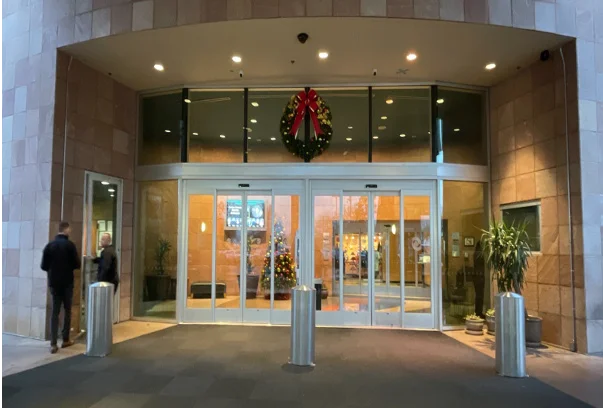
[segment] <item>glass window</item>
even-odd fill
[[[486,209],[487,184],[483,183],[450,181],[443,181],[442,186],[442,232],[441,241],[443,304],[444,325],[459,325],[463,324],[465,316],[474,313],[483,316],[488,307],[490,279],[478,246],[483,229],[487,228],[488,221]]]
[[[205,91],[193,90],[189,91],[189,99],[188,136],[189,140],[188,153],[188,162],[208,162],[239,163],[243,162],[243,146],[244,92],[241,88],[237,90],[209,90]]]
[[[384,88],[373,88],[372,93],[372,162],[430,162],[432,157],[431,150],[431,141],[430,130],[431,126],[430,103],[430,87],[413,87],[404,89]]]
[[[340,262],[343,262],[343,276],[346,272],[345,264],[346,258],[342,251],[343,247],[340,238],[340,196],[316,196],[314,199],[314,234],[313,238],[314,256],[314,280],[322,285],[322,311],[338,311],[340,308]]]
[[[187,255],[187,308],[196,308],[211,309],[212,260],[212,238],[214,229],[213,220],[214,195],[190,195],[189,199]],[[223,295],[221,288],[217,288],[219,295]]]
[[[503,221],[508,225],[514,225],[518,226],[524,223],[526,224],[526,230],[530,240],[530,246],[532,251],[539,252],[540,250],[540,207],[537,203],[532,205],[508,207],[502,208],[502,213]]]
[[[438,87],[437,108],[438,115],[437,128],[441,138],[442,148],[436,162],[464,164],[487,165],[486,140],[485,92]]]
[[[182,112],[182,92],[179,90],[175,92],[143,97],[141,103],[142,133],[140,139],[139,146],[138,165],[148,165],[172,163],[180,162],[180,138],[179,131]]]
[[[134,282],[134,316],[154,317],[171,319],[175,319],[176,301],[178,218],[178,182],[175,180],[163,181],[143,182],[139,183],[137,202],[138,218],[136,236],[137,241]]]

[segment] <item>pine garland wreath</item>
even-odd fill
[[[307,93],[303,92],[293,95],[285,107],[280,122],[280,133],[282,141],[289,152],[305,161],[309,161],[320,155],[329,147],[333,132],[332,123],[332,115],[331,110],[324,100],[313,91],[315,90],[311,90]],[[316,111],[306,108],[306,115],[311,115],[311,138],[307,145],[303,136],[299,135],[298,129],[292,130],[297,117],[302,109],[299,105],[311,94],[317,98],[312,101],[316,104]],[[316,132],[315,123],[318,123],[321,132]],[[316,122],[313,116],[316,116]]]

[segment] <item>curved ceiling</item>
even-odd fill
[[[70,54],[102,72],[109,73],[117,80],[137,90],[149,90],[183,85],[194,86],[231,86],[399,83],[422,81],[437,81],[484,86],[496,84],[518,69],[536,61],[541,50],[556,48],[570,39],[553,34],[503,27],[442,21],[368,18],[331,18],[311,18],[256,20],[210,23],[130,33],[74,44],[63,49]],[[301,31],[311,35],[306,44],[300,44],[296,37]],[[405,57],[410,50],[419,55],[416,61],[408,62]],[[317,55],[320,49],[329,51],[329,58],[321,61]],[[152,68],[157,61],[165,66],[165,72],[157,72]],[[241,55],[243,61],[239,64],[232,63],[231,55]],[[485,64],[495,62],[498,67],[492,71],[484,70]],[[243,78],[238,77],[241,69],[244,73]],[[377,69],[377,76],[372,75],[373,69]]]

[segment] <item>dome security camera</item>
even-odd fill
[[[298,41],[302,44],[305,44],[309,37],[310,36],[306,33],[299,33],[297,36]]]

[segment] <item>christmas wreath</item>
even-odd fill
[[[300,92],[292,96],[285,108],[280,123],[280,132],[283,143],[289,152],[298,157],[308,161],[322,154],[329,146],[330,141],[332,137],[332,128],[331,121],[332,117],[331,110],[325,102],[314,90],[310,90]],[[309,115],[311,126],[310,137],[307,141],[304,136],[298,136],[298,131],[306,115]]]

